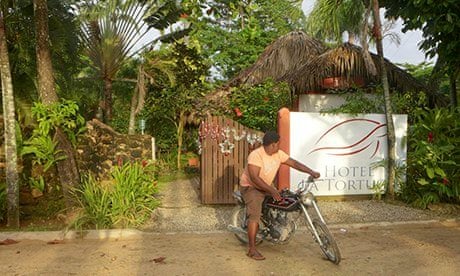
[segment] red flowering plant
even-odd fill
[[[459,113],[460,109],[455,110],[443,108],[431,109],[424,109],[420,108],[414,112],[413,123],[409,129],[408,150],[408,157],[407,159],[408,171],[407,183],[403,186],[402,193],[403,198],[417,206],[424,208],[429,204],[440,202],[447,202],[460,203],[460,146],[460,126]]]

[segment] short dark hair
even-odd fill
[[[263,145],[266,146],[270,145],[271,144],[275,143],[279,141],[280,137],[277,132],[273,131],[267,131],[264,136],[263,139]]]

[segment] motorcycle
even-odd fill
[[[289,242],[294,235],[297,228],[297,222],[303,213],[307,228],[313,236],[313,240],[319,244],[321,250],[327,259],[335,264],[339,264],[341,260],[341,255],[336,242],[329,230],[317,204],[315,197],[311,191],[315,180],[311,176],[306,180],[301,181],[298,185],[298,189],[294,192],[288,189],[284,189],[281,193],[282,200],[276,201],[270,196],[266,197],[263,203],[262,210],[262,215],[258,233],[256,237],[256,245],[265,240],[275,244],[283,244]],[[233,195],[238,204],[233,212],[231,224],[227,228],[235,235],[237,239],[246,244],[248,243],[247,230],[247,225],[246,206],[240,191],[236,191]]]

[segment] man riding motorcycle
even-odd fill
[[[277,201],[281,200],[280,192],[272,185],[271,185],[282,163],[295,169],[309,174],[315,178],[320,177],[320,173],[313,170],[301,163],[291,158],[283,151],[279,149],[279,141],[280,137],[275,131],[267,131],[263,138],[263,145],[250,153],[248,157],[247,165],[240,179],[240,190],[247,207],[248,223],[248,235],[249,247],[247,256],[256,260],[264,260],[265,258],[256,248],[256,235],[258,231],[259,223],[261,216],[262,204],[266,195],[270,195]]]

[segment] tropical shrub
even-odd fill
[[[75,146],[77,137],[84,129],[84,118],[78,113],[79,107],[75,102],[68,100],[64,100],[47,106],[39,102],[35,103],[31,110],[33,116],[37,123],[33,130],[31,137],[25,140],[20,142],[20,153],[22,157],[31,157],[32,163],[42,166],[43,172],[46,172],[51,168],[59,161],[66,158],[57,148],[57,145],[52,136],[57,128],[61,128]],[[31,186],[39,182],[36,181],[41,181],[40,185],[45,185],[43,178],[39,179],[29,178],[31,181]]]
[[[33,155],[34,162],[44,166],[44,170],[46,171],[58,161],[65,157],[57,157],[56,143],[53,140],[51,136],[56,128],[60,127],[67,135],[73,144],[76,144],[77,135],[83,131],[84,119],[78,112],[78,105],[72,101],[63,101],[49,105],[45,105],[41,103],[34,103],[32,110],[32,114],[37,122],[37,125],[33,131],[32,136],[28,139],[24,141],[24,145],[21,150],[21,155],[23,156],[29,154]]]
[[[361,89],[357,89],[352,93],[348,93],[344,94],[345,99],[345,103],[338,107],[326,108],[320,111],[326,113],[331,113],[335,114],[340,113],[345,113],[353,115],[368,113],[385,113],[384,106],[383,97],[382,93],[371,94],[365,93],[365,91]]]
[[[154,178],[153,171],[153,165],[150,164],[128,163],[121,166],[114,167],[112,174],[112,180],[108,182],[98,182],[91,176],[87,177],[80,188],[76,190],[76,195],[81,207],[81,212],[73,224],[74,228],[119,228],[136,227],[142,225],[149,217],[154,208],[158,206],[159,202],[155,196],[158,191],[157,182]]]
[[[428,204],[440,202],[447,202],[460,203],[460,147],[460,134],[459,107],[455,110],[443,108],[438,108],[430,110],[419,108],[414,114],[414,121],[409,129],[408,150],[407,162],[408,168],[407,172],[409,176],[406,184],[402,186],[401,196],[404,200],[422,208],[426,208]]]
[[[268,80],[263,83],[255,86],[237,88],[231,93],[230,100],[230,106],[234,113],[234,119],[247,127],[263,131],[276,129],[278,111],[283,107],[290,107],[291,103],[290,90],[286,83],[276,83],[272,80]]]

